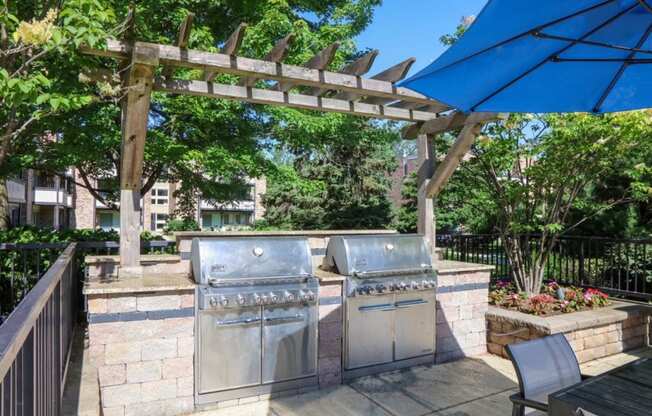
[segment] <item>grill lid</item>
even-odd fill
[[[307,238],[295,237],[219,237],[215,238],[196,238],[192,239],[191,258],[194,280],[202,285],[217,281],[232,280],[303,277],[310,276],[312,272],[312,265],[310,247]]]
[[[330,269],[336,268],[340,274],[364,277],[393,274],[405,274],[427,272],[432,270],[431,258],[422,235],[408,234],[410,235],[341,236],[332,237],[329,242],[323,264]]]

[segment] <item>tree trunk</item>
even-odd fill
[[[6,180],[4,178],[0,178],[0,230],[7,230],[10,224],[9,217],[9,209],[8,192],[6,184]]]

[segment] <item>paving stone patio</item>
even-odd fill
[[[502,416],[511,414],[509,396],[517,390],[516,378],[510,361],[489,354],[476,358],[432,366],[423,366],[357,379],[349,384],[323,390],[318,390],[296,396],[279,397],[236,407],[208,410],[194,414],[198,416],[423,416]],[[81,365],[78,354],[72,364],[70,382],[65,395],[65,415],[97,415],[99,395],[93,389],[93,369]],[[627,363],[643,356],[652,357],[652,349],[640,349],[590,362],[581,366],[585,374],[596,375]]]

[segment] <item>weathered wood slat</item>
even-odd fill
[[[339,73],[357,76],[361,76],[365,74],[369,71],[379,52],[378,50],[373,50],[354,61],[347,65],[338,72]],[[322,96],[330,90],[323,88],[313,88],[307,93],[309,95]]]
[[[266,61],[274,62],[278,63],[283,61],[287,55],[292,42],[294,39],[294,34],[290,33],[283,38],[278,41],[272,49],[266,56],[264,59]],[[253,86],[260,79],[256,77],[242,77],[238,85],[249,86]]]
[[[137,42],[135,47],[149,46],[153,45],[159,49],[159,56],[162,64],[193,68],[206,69],[243,76],[253,76],[262,79],[269,79],[292,82],[296,84],[356,93],[362,96],[375,96],[389,98],[395,101],[406,101],[420,103],[424,105],[442,105],[435,100],[430,99],[415,91],[393,85],[392,83],[326,71],[247,58],[180,48],[168,45],[160,45]],[[107,50],[84,49],[85,53],[100,56],[108,56],[121,59],[129,59],[127,44],[113,40],[107,40]]]
[[[306,68],[317,70],[325,70],[332,62],[339,47],[339,42],[335,42],[320,51],[304,64]],[[286,92],[298,84],[295,82],[279,81],[275,88],[280,91]]]
[[[177,38],[176,46],[183,48],[187,48],[188,43],[192,28],[192,24],[195,16],[194,13],[188,13],[180,25]],[[170,66],[166,66],[163,70],[163,76],[169,78],[173,75],[174,67]]]
[[[485,122],[495,119],[500,115],[495,113],[473,113],[467,117],[463,128],[455,141],[449,150],[442,163],[439,164],[433,176],[426,189],[426,194],[428,198],[435,198],[448,181],[464,157],[470,149]]]
[[[347,101],[330,98],[313,96],[295,93],[285,93],[281,91],[215,83],[209,83],[204,81],[166,80],[161,78],[156,80],[154,90],[170,93],[183,94],[237,100],[260,104],[275,105],[319,111],[344,113],[367,117],[380,118],[407,121],[424,121],[436,116],[436,114],[403,109],[379,106],[362,103],[354,103]]]
[[[416,60],[415,58],[410,58],[371,77],[371,79],[394,83],[395,83],[401,80],[405,77]],[[372,97],[365,100],[366,103],[383,105],[394,100],[384,98]],[[350,93],[340,93],[339,98],[349,100],[355,100],[360,98],[361,96]]]
[[[240,47],[244,38],[245,33],[248,26],[246,23],[240,23],[233,33],[229,37],[221,49],[221,53],[225,55],[232,56],[236,54]],[[216,75],[216,71],[205,70],[203,78],[206,81],[212,81]]]

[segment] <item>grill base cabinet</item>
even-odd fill
[[[198,291],[195,358],[195,400],[198,405],[205,406],[223,401],[307,387],[317,384],[317,336],[319,283],[312,275],[311,255],[307,239],[292,237],[256,238],[218,238],[193,240],[192,257],[194,276],[198,284]]]

